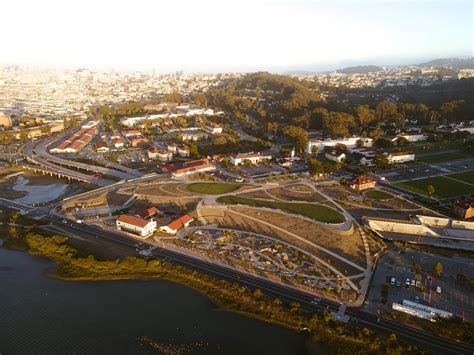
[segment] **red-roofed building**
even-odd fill
[[[172,170],[172,175],[176,177],[178,177],[195,173],[200,172],[214,171],[216,169],[214,165],[210,163],[207,159],[200,159],[202,160],[197,160],[184,163],[182,168],[179,168],[173,171]]]
[[[137,234],[142,237],[146,237],[153,234],[156,229],[156,221],[151,220],[147,220],[137,216],[125,215],[120,215],[116,222],[116,226],[118,230],[123,230]]]
[[[355,177],[352,181],[350,181],[349,185],[352,189],[360,191],[363,190],[373,188],[376,186],[376,181],[373,179],[367,176],[363,175]]]
[[[159,227],[159,231],[173,235],[175,235],[178,231],[178,230],[184,227],[188,227],[194,220],[191,216],[187,215],[185,215],[173,221],[167,225]]]
[[[143,218],[147,219],[152,217],[159,213],[159,209],[155,207],[151,207],[139,213],[138,215]]]
[[[213,134],[221,134],[223,130],[221,126],[218,124],[211,121],[207,121],[205,126],[205,130]]]

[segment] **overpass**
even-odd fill
[[[58,166],[51,163],[35,155],[33,151],[33,143],[29,143],[23,147],[23,152],[27,159],[32,164],[24,163],[20,163],[21,166],[29,170],[42,173],[42,174],[66,178],[69,180],[72,180],[84,182],[101,186],[107,186],[115,183],[111,180],[97,177],[85,174]]]
[[[126,179],[132,179],[138,177],[137,174],[132,175],[132,174],[122,171],[120,171],[110,168],[92,165],[87,164],[60,158],[53,155],[48,152],[47,147],[56,140],[50,141],[45,140],[40,142],[35,146],[33,147],[33,151],[42,158],[52,163],[83,170],[100,174],[105,175],[111,176],[117,178],[121,180]]]
[[[48,146],[69,135],[72,131],[66,131],[56,137],[26,144],[23,148],[23,153],[31,164],[20,164],[25,168],[37,172],[54,176],[63,177],[72,180],[85,182],[101,186],[109,186],[115,182],[106,178],[93,176],[79,172],[78,170],[83,170],[85,171],[117,178],[121,180],[129,180],[141,177],[144,175],[143,173],[117,164],[108,162],[107,167],[91,165],[69,160],[54,156],[48,152]]]

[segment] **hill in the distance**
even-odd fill
[[[363,65],[359,66],[348,67],[341,69],[337,70],[338,73],[347,74],[366,74],[372,72],[376,72],[384,70],[383,69],[383,68],[378,66],[372,65]]]
[[[464,69],[474,69],[474,58],[467,58],[463,59],[459,58],[440,58],[436,59],[423,63],[417,65],[420,67],[439,67],[444,68],[449,67],[455,70]]]

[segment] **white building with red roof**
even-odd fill
[[[122,230],[136,234],[144,238],[151,235],[155,232],[156,228],[156,221],[150,220],[145,219],[137,216],[127,215],[120,215],[116,221],[116,226],[118,230]]]
[[[159,227],[160,231],[168,234],[175,235],[181,228],[185,228],[189,226],[194,220],[192,217],[187,214],[173,221],[167,225]]]
[[[210,133],[213,134],[222,134],[223,131],[222,126],[216,123],[211,121],[207,121],[205,126],[204,129]]]

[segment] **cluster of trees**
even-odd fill
[[[217,300],[224,306],[232,310],[293,329],[300,330],[305,327],[310,329],[313,340],[330,352],[336,352],[350,345],[352,353],[356,354],[379,353],[400,353],[418,350],[413,347],[399,343],[395,335],[381,336],[365,328],[345,324],[334,320],[330,313],[316,314],[312,315],[304,311],[299,303],[295,302],[287,304],[278,299],[266,295],[259,289],[253,291],[244,286],[219,279],[179,266],[156,260],[149,261],[133,257],[110,261],[98,261],[92,256],[85,258],[78,257],[78,252],[67,244],[67,238],[58,236],[50,237],[44,237],[40,235],[31,234],[26,237],[30,252],[47,256],[58,263],[60,276],[76,279],[125,278],[141,276],[158,277],[181,283],[204,292],[210,297]]]
[[[314,176],[314,175],[325,174],[329,174],[334,172],[340,169],[340,164],[325,160],[324,161],[317,158],[311,158],[309,161],[310,170],[310,174]]]
[[[260,72],[246,75],[242,78],[228,81],[221,87],[210,90],[207,94],[207,102],[215,108],[231,113],[235,119],[248,123],[248,127],[257,137],[274,136],[279,133],[287,135],[301,146],[305,136],[302,132],[298,132],[292,127],[298,127],[305,131],[309,129],[322,130],[325,135],[336,137],[346,137],[353,134],[359,134],[377,139],[384,134],[389,134],[405,127],[407,121],[416,122],[417,125],[433,125],[456,122],[466,118],[466,112],[470,110],[471,103],[460,99],[444,101],[430,105],[420,102],[396,102],[392,100],[368,100],[361,104],[347,104],[344,99],[344,92],[336,92],[325,103],[320,100],[320,88],[311,83],[286,76]],[[408,143],[402,141],[397,143],[402,146]]]

